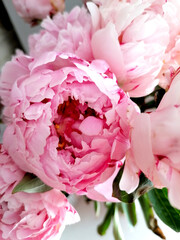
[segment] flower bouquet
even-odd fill
[[[124,212],[132,225],[137,225],[135,200],[139,201],[148,228],[160,237],[166,239],[155,218],[154,211],[164,223],[176,231],[180,231],[180,151],[180,71],[179,67],[180,37],[180,2],[176,0],[102,0],[84,1],[84,7],[75,6],[70,12],[63,12],[65,5],[63,0],[40,0],[36,1],[12,0],[19,15],[32,26],[41,22],[41,30],[29,36],[29,52],[25,54],[20,49],[2,69],[0,79],[0,95],[3,108],[3,121],[6,127],[0,149],[0,194],[0,238],[9,240],[24,239],[44,240],[49,239],[59,239],[66,225],[79,222],[79,214],[68,201],[71,194],[85,197],[87,201],[94,201],[95,209],[98,210],[99,202],[105,202],[107,212],[103,222],[98,227],[99,234],[104,235],[112,220],[113,223],[114,240],[122,240],[119,222],[119,212]]]

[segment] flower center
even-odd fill
[[[81,122],[86,118],[89,116],[92,116],[97,117],[97,114],[95,110],[89,107],[87,103],[82,104],[77,100],[73,99],[69,96],[68,100],[59,105],[57,110],[58,116],[54,121],[54,126],[57,134],[59,138],[59,142],[58,145],[57,150],[60,150],[65,149],[66,146],[70,146],[71,144],[71,133],[74,132],[81,134],[81,132],[78,127]]]

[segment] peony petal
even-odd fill
[[[119,186],[122,191],[127,191],[125,192],[130,193],[132,192],[138,187],[139,181],[139,174],[140,170],[139,169],[134,161],[133,157],[130,151],[126,154],[126,157],[124,169],[122,177],[120,181]]]
[[[100,119],[98,119],[92,116],[88,116],[90,117],[85,118],[82,122],[79,127],[79,130],[84,134],[90,136],[98,135],[102,132],[103,126],[103,121]]]
[[[134,150],[133,152],[135,161],[137,165],[150,180],[157,186],[161,185],[156,169],[156,161],[154,157],[152,149],[151,134],[151,126],[150,117],[148,114],[143,113],[139,115],[138,115],[133,123],[132,140],[132,145]]]
[[[113,72],[119,77],[120,75],[121,79],[124,79],[126,75],[126,72],[124,64],[123,57],[120,46],[118,40],[118,36],[115,27],[112,23],[108,23],[106,27],[102,29],[95,32],[92,38],[92,48],[94,56],[97,59],[102,59],[106,61],[109,65],[112,71]]]

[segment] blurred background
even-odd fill
[[[10,60],[12,56],[17,48],[21,49],[28,53],[28,46],[27,41],[29,34],[36,32],[40,29],[40,26],[31,28],[28,24],[23,21],[16,13],[13,7],[11,0],[4,0],[0,2],[0,70],[6,61]],[[81,222],[67,227],[66,228],[61,239],[64,240],[113,240],[113,234],[112,225],[108,230],[106,236],[99,236],[97,233],[97,227],[102,221],[105,215],[106,211],[104,204],[100,204],[101,208],[99,216],[97,218],[94,210],[94,206],[93,202],[87,202],[84,197],[79,197],[71,196],[69,200],[79,213],[81,218]],[[138,222],[136,227],[132,227],[122,213],[120,215],[120,219],[125,240],[160,240],[160,238],[152,233],[146,226],[138,201],[136,205],[137,209]],[[180,240],[180,234],[178,234],[173,231],[165,225],[158,219],[159,224],[163,231],[166,236],[166,240]],[[66,11],[68,11],[76,5],[81,5],[81,0],[66,0]],[[0,127],[0,142],[2,142],[2,137],[4,126],[1,122]]]

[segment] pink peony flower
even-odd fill
[[[167,22],[169,26],[169,32],[170,40],[166,50],[165,55],[163,59],[163,66],[158,76],[160,80],[159,85],[165,89],[168,89],[170,85],[171,81],[172,73],[179,67],[180,63],[179,52],[180,54],[180,17],[179,13],[180,9],[180,1],[176,0],[167,0],[163,5],[163,16],[164,18]]]
[[[90,40],[91,42],[91,21],[90,16],[84,8],[75,7],[70,13],[65,12],[64,14],[58,13],[51,20],[49,16],[43,21],[41,26],[45,28],[39,32],[41,33],[37,33],[29,36],[29,40],[30,56],[37,57],[41,54],[48,51],[55,51],[59,53],[73,53],[86,60],[92,60],[92,54]]]
[[[8,118],[11,123],[6,129],[3,140],[6,149],[18,166],[25,171],[32,172],[47,184],[55,188],[67,191],[69,193],[86,194],[94,199],[103,200],[107,199],[112,200],[111,196],[113,176],[117,172],[121,165],[126,151],[129,147],[129,120],[131,115],[137,111],[134,104],[124,92],[118,87],[114,75],[109,71],[108,66],[104,61],[96,60],[89,63],[78,58],[73,55],[57,54],[54,52],[47,52],[38,59],[34,60],[22,55],[15,57],[10,63],[6,64],[2,72],[0,89],[3,102],[5,105],[4,115]],[[11,74],[17,65],[22,75]],[[100,191],[102,184],[108,185],[109,191]]]
[[[132,127],[133,127],[131,135],[131,157],[129,160],[132,165],[144,172],[147,177],[153,182],[155,187],[167,187],[169,191],[169,197],[171,204],[175,207],[180,209],[180,194],[177,190],[180,183],[180,112],[180,97],[179,93],[180,89],[180,75],[178,70],[174,79],[168,91],[164,96],[161,102],[156,111],[149,114],[145,113],[139,114],[134,121]],[[136,178],[136,171],[132,172],[133,177]]]
[[[0,237],[2,239],[14,240],[27,239],[55,240],[55,239],[59,240],[62,233],[64,229],[65,225],[77,222],[79,218],[78,214],[68,202],[64,195],[60,191],[56,190],[52,190],[44,193],[34,193],[30,194],[21,192],[15,194],[11,194],[14,187],[24,175],[24,172],[18,168],[4,150],[1,150],[0,157],[0,172],[1,170],[0,179],[1,184],[0,187]]]
[[[54,14],[57,11],[63,11],[65,7],[65,5],[64,0],[22,0],[12,0],[14,6],[18,14],[27,22],[32,23],[38,20],[44,19],[46,16]]]
[[[93,1],[98,3],[99,8],[93,3],[87,3],[92,16],[93,28],[93,34],[91,44],[94,58],[99,59],[104,59],[109,65],[111,69],[116,75],[120,86],[133,97],[138,97],[146,95],[150,93],[158,83],[159,81],[157,77],[163,65],[164,55],[170,40],[169,35],[169,26],[166,18],[164,17],[163,8],[166,1],[158,1],[153,0],[149,1],[137,1],[101,0],[97,1]]]

